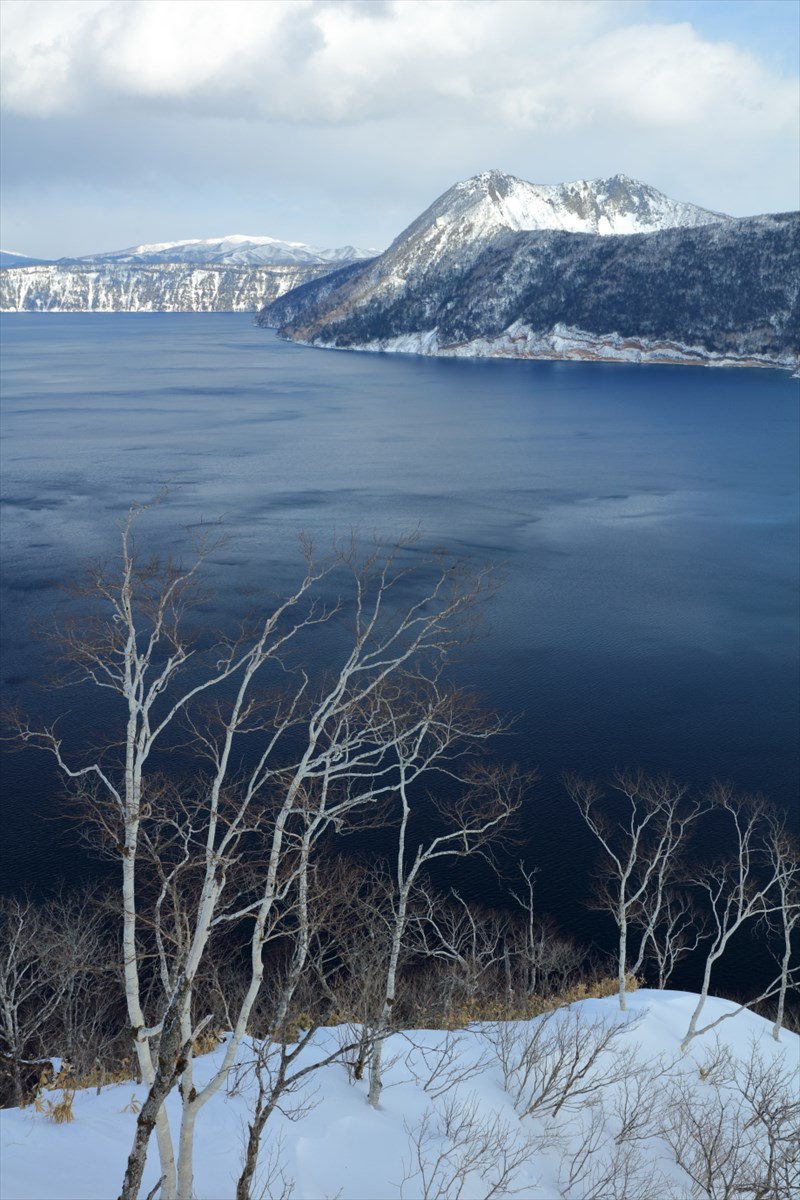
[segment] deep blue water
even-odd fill
[[[295,576],[300,528],[321,544],[351,528],[392,538],[421,525],[423,541],[496,564],[505,581],[486,613],[488,634],[459,669],[495,709],[523,714],[502,752],[542,770],[543,783],[529,810],[526,854],[542,863],[541,894],[565,904],[582,892],[569,870],[569,844],[582,838],[557,779],[567,766],[600,777],[617,765],[667,770],[701,788],[718,776],[791,805],[798,786],[798,383],[780,372],[599,364],[454,361],[316,351],[281,342],[238,315],[30,315],[3,317],[2,493],[4,674],[7,699],[53,714],[66,700],[36,691],[41,666],[28,629],[63,602],[56,588],[88,557],[113,547],[115,519],[168,481],[172,495],[147,524],[159,549],[179,547],[182,526],[222,516],[229,540],[214,562],[220,609],[235,610],[253,582],[280,588]],[[27,754],[6,769],[7,839],[15,878],[52,871],[54,827],[35,824],[53,783]]]

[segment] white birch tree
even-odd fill
[[[160,1163],[160,1200],[190,1200],[193,1193],[193,1147],[197,1117],[227,1080],[265,976],[264,948],[278,914],[297,899],[306,860],[325,833],[397,791],[410,767],[410,748],[430,717],[413,701],[414,689],[437,681],[448,652],[464,635],[463,619],[486,584],[443,556],[408,566],[407,544],[360,560],[351,545],[319,561],[306,543],[304,574],[296,589],[239,632],[205,649],[191,634],[187,617],[198,596],[203,562],[214,547],[204,546],[189,565],[144,558],[135,543],[139,508],[123,523],[118,559],[92,568],[82,595],[85,607],[57,636],[71,681],[102,689],[109,717],[121,718],[115,745],[102,752],[66,744],[58,727],[42,729],[21,718],[16,725],[21,742],[51,751],[63,775],[76,782],[91,802],[102,836],[116,848],[121,872],[123,967],[128,1018],[146,1094],[120,1195],[126,1200],[138,1197],[151,1131],[155,1131]],[[210,1018],[194,1011],[193,990],[214,932],[223,922],[250,921],[249,976],[219,1068],[203,1087],[194,1087],[193,1044]],[[161,1003],[148,1019],[144,998],[147,969],[141,957],[142,937],[155,937],[162,982]],[[162,751],[177,743],[179,730],[189,730],[188,751],[204,763],[164,785]],[[193,876],[193,902],[183,911],[179,938],[162,936],[177,878]],[[318,645],[304,655],[298,643],[330,622],[336,626],[326,672],[309,669]],[[238,866],[254,844],[261,864],[256,885],[239,891]],[[175,1138],[166,1117],[163,1100],[180,1084],[181,1125]],[[151,911],[143,911],[154,853],[163,863]],[[346,599],[323,600],[322,593],[345,588]]]
[[[800,847],[787,829],[785,822],[778,813],[770,814],[767,838],[767,849],[778,901],[777,909],[771,922],[777,929],[780,940],[780,949],[777,957],[780,965],[780,979],[778,987],[776,1016],[773,1026],[773,1036],[776,1041],[780,1041],[780,1033],[784,1023],[787,993],[793,978],[799,973],[791,967],[797,956],[797,939],[800,928]]]
[[[382,1088],[383,1043],[390,1028],[396,995],[398,965],[409,922],[411,901],[431,864],[442,859],[472,856],[501,835],[508,821],[520,807],[526,782],[515,769],[477,769],[458,780],[453,760],[466,742],[481,741],[502,728],[499,722],[474,712],[458,693],[444,694],[435,686],[420,701],[422,719],[409,740],[397,729],[399,777],[397,791],[400,807],[399,835],[392,876],[392,908],[390,922],[390,943],[383,1005],[377,1028],[370,1066],[369,1103],[377,1108]],[[423,771],[440,770],[453,777],[459,790],[456,799],[438,807],[445,829],[410,844],[414,797],[413,785]]]
[[[694,1037],[700,1036],[744,1009],[744,1003],[702,1027],[699,1022],[708,994],[714,968],[725,953],[733,937],[757,919],[769,919],[784,911],[789,893],[782,893],[781,881],[789,881],[792,870],[787,871],[788,860],[780,848],[782,839],[778,832],[784,826],[764,797],[736,794],[729,785],[718,784],[713,789],[711,798],[716,811],[725,821],[725,835],[733,842],[730,853],[707,865],[695,873],[691,880],[703,897],[709,917],[709,941],[699,996],[681,1045],[684,1052]],[[779,975],[765,986],[759,995],[748,1002],[754,1004],[784,993],[792,977],[789,967],[791,935],[788,953]]]
[[[688,797],[686,788],[666,776],[651,778],[642,773],[625,772],[615,775],[612,788],[616,795],[613,811],[597,784],[569,774],[565,780],[567,789],[585,822],[604,850],[604,864],[598,882],[598,907],[610,912],[618,928],[617,974],[620,1009],[626,1010],[626,980],[641,969],[651,943],[658,935],[670,895],[670,885],[679,873],[680,855],[693,825],[703,810],[703,804]],[[631,928],[640,930],[638,948],[630,949]]]

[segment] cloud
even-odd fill
[[[540,183],[625,171],[678,197],[736,213],[782,209],[798,203],[798,81],[747,47],[698,30],[696,22],[667,20],[643,0],[366,0],[3,0],[0,71],[4,116],[5,231],[9,244],[42,254],[43,220],[52,253],[90,252],[101,234],[108,246],[230,232],[259,232],[322,243],[383,244],[453,181],[494,165]]]
[[[703,40],[689,24],[629,24],[632,7],[605,0],[519,2],[415,0],[381,4],[275,0],[265,4],[242,0],[25,0],[7,0],[2,65],[3,100],[9,111],[37,117],[89,110],[98,103],[187,111],[209,116],[329,125],[387,119],[398,112],[437,115],[458,104],[465,119],[502,119],[522,131],[547,126],[566,130],[607,120],[660,129],[745,121],[748,128],[787,128],[796,112],[797,86],[773,75],[741,47]]]

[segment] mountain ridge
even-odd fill
[[[317,265],[363,259],[373,257],[378,251],[348,246],[326,249],[299,242],[289,242],[267,236],[232,234],[218,238],[192,239],[139,245],[120,250],[82,256],[74,260],[59,260],[60,262],[95,263],[126,263],[149,264],[172,262],[195,263],[199,265],[221,265],[232,266],[302,264]]]

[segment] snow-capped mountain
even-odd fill
[[[372,257],[379,252],[349,246],[325,249],[298,242],[287,242],[267,236],[253,236],[234,234],[219,238],[195,239],[140,245],[120,250],[83,256],[76,261],[84,263],[138,263],[149,264],[182,262],[199,264],[240,266],[290,264],[335,264]]]
[[[753,361],[793,365],[800,354],[798,287],[800,217],[733,218],[669,199],[653,188],[620,175],[604,180],[541,187],[493,170],[453,186],[439,198],[377,258],[310,283],[267,307],[258,319],[296,340],[327,347],[443,354],[561,357],[656,358],[662,361]]]
[[[472,242],[494,236],[500,231],[562,230],[573,233],[590,233],[602,235],[649,233],[668,228],[699,226],[730,220],[727,216],[689,204],[672,200],[655,189],[621,174],[609,178],[552,185],[533,184],[493,169],[457,183],[441,196],[397,238],[390,249],[415,243],[427,244],[436,254],[451,249],[457,242]]]

